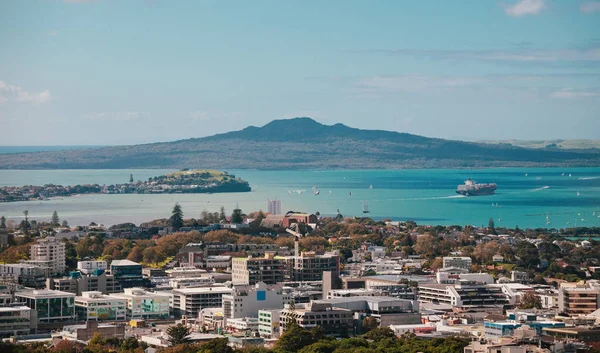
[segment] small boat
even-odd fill
[[[350,192],[349,195],[352,196],[352,192]]]
[[[317,190],[316,186],[313,186],[313,191],[314,195],[319,195],[320,192]]]
[[[580,196],[580,192],[578,190],[577,195],[578,196]]]
[[[368,206],[368,202],[364,200],[363,205],[362,213],[369,213],[370,211]]]
[[[564,176],[565,174],[566,173],[562,173],[561,176]]]
[[[570,172],[569,177],[572,177],[572,174]]]
[[[369,188],[372,189],[373,189],[373,185],[371,184]]]
[[[525,177],[529,176],[528,175],[528,173],[525,173]]]

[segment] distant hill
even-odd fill
[[[495,144],[509,144],[515,146],[529,148],[548,148],[571,149],[591,149],[593,148],[600,149],[600,140],[578,139],[557,139],[555,140],[502,140],[482,141],[478,141],[482,143]]]
[[[454,168],[477,167],[540,166],[600,166],[600,149],[568,149],[550,148],[538,149],[524,148],[506,144],[490,144],[445,140],[389,131],[356,129],[340,124],[330,126],[319,123],[309,118],[296,118],[283,120],[275,120],[262,127],[251,126],[242,130],[201,138],[197,138],[168,142],[126,146],[117,146],[78,150],[53,151],[0,155],[0,168],[7,169],[160,168],[209,168],[220,169],[229,168],[296,169],[308,168],[319,169],[331,168],[348,169],[381,168],[389,169],[402,168]]]

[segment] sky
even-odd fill
[[[146,143],[207,136],[250,126],[261,126],[275,119],[307,116],[325,124],[342,123],[356,128],[389,130],[442,138],[468,140],[531,139],[600,139],[600,1],[554,0],[413,0],[327,0],[282,1],[278,0],[233,1],[225,0],[124,0],[0,0],[0,145],[101,145]]]

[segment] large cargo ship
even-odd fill
[[[493,183],[483,184],[477,184],[473,179],[469,179],[465,181],[464,185],[459,185],[457,188],[456,193],[467,196],[476,196],[489,195],[494,194],[497,188],[497,184]]]

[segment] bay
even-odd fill
[[[23,211],[28,209],[30,219],[49,220],[54,210],[72,225],[94,222],[109,225],[126,222],[140,223],[154,219],[168,217],[175,202],[180,203],[186,217],[198,217],[202,211],[217,212],[222,205],[229,214],[238,205],[245,212],[265,210],[267,199],[280,199],[283,212],[290,210],[335,215],[338,211],[345,216],[362,216],[363,203],[367,201],[370,212],[367,216],[377,219],[413,220],[420,224],[440,225],[486,225],[491,217],[498,226],[529,228],[545,227],[558,228],[581,226],[600,227],[600,168],[493,168],[495,169],[418,170],[229,170],[229,172],[250,182],[253,190],[247,193],[146,195],[142,194],[118,195],[83,195],[40,201],[0,203],[0,214],[18,223],[23,217]],[[144,180],[173,170],[122,169],[118,170],[0,170],[0,186],[42,185],[50,183],[68,185],[91,183],[110,184],[127,182],[131,173],[136,180]],[[473,197],[464,197],[455,193],[456,186],[468,178],[472,178],[482,183],[493,182],[499,184],[496,195]],[[313,186],[320,192],[314,196]]]

